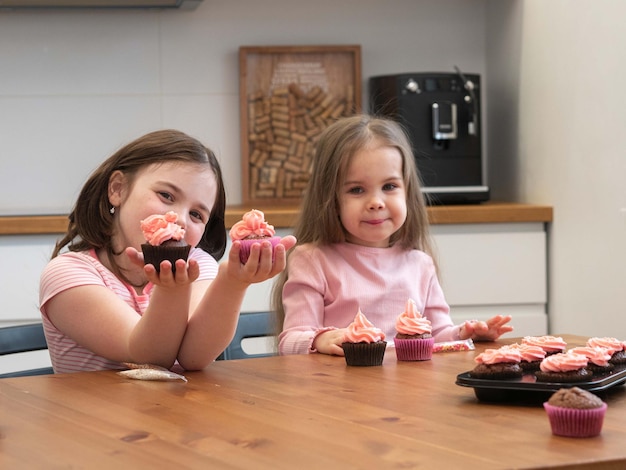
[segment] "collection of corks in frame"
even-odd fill
[[[243,46],[239,48],[242,175],[243,203],[249,206],[286,205],[298,204],[309,181],[314,150],[319,134],[330,124],[340,118],[361,112],[361,51],[358,45],[333,46]]]

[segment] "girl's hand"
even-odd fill
[[[290,235],[282,238],[280,242],[272,249],[271,244],[267,241],[252,245],[249,258],[245,265],[242,265],[239,259],[240,241],[234,241],[228,257],[228,275],[246,284],[262,282],[273,277],[285,269],[286,265],[286,251],[293,247],[296,243],[296,238]]]
[[[182,259],[176,260],[176,272],[172,272],[172,264],[168,261],[162,261],[160,268],[160,272],[157,272],[156,268],[150,264],[145,265],[143,254],[131,246],[124,251],[133,264],[142,267],[148,281],[163,287],[175,287],[192,283],[199,277],[200,271],[197,261],[193,259],[186,261]]]
[[[513,318],[509,315],[497,315],[485,321],[475,320],[466,321],[461,327],[459,333],[460,339],[466,339],[470,338],[476,341],[492,341],[497,339],[504,334],[513,331],[513,327],[506,324]]]
[[[346,327],[341,329],[335,329],[326,331],[319,334],[315,339],[312,345],[312,347],[320,353],[331,355],[344,356],[344,352],[341,346],[345,339]]]

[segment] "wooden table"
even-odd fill
[[[440,468],[444,469],[557,468],[626,468],[626,386],[617,386],[603,397],[609,406],[602,434],[596,438],[576,439],[552,436],[543,407],[478,402],[471,388],[455,386],[456,375],[473,367],[474,355],[494,343],[481,343],[475,351],[438,353],[427,362],[397,362],[394,349],[388,348],[383,366],[365,368],[347,367],[343,358],[316,354],[215,362],[203,372],[187,373],[188,382],[152,382],[129,380],[111,371],[6,379],[0,380],[0,468],[239,468],[243,469],[278,468]],[[570,346],[582,344],[586,338],[562,335]]]

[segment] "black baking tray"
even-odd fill
[[[601,374],[594,374],[591,380],[580,382],[543,382],[537,381],[534,373],[529,371],[519,378],[497,380],[472,378],[469,371],[459,374],[456,379],[456,385],[473,388],[476,396],[480,401],[495,402],[509,402],[532,403],[543,402],[556,391],[562,388],[577,387],[597,394],[601,394],[614,387],[624,384],[626,380],[626,366],[622,365],[612,371]]]

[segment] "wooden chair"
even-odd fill
[[[229,345],[220,356],[218,360],[240,359],[258,357],[265,357],[275,355],[274,351],[254,354],[247,353],[242,347],[242,343],[245,339],[271,336],[274,334],[272,316],[271,312],[254,312],[252,313],[241,313],[239,319],[236,331],[233,339]]]
[[[43,329],[42,323],[34,323],[0,328],[0,356],[48,349]],[[42,368],[32,369],[0,374],[0,378],[16,377],[25,376],[53,374],[53,367],[44,367]]]

